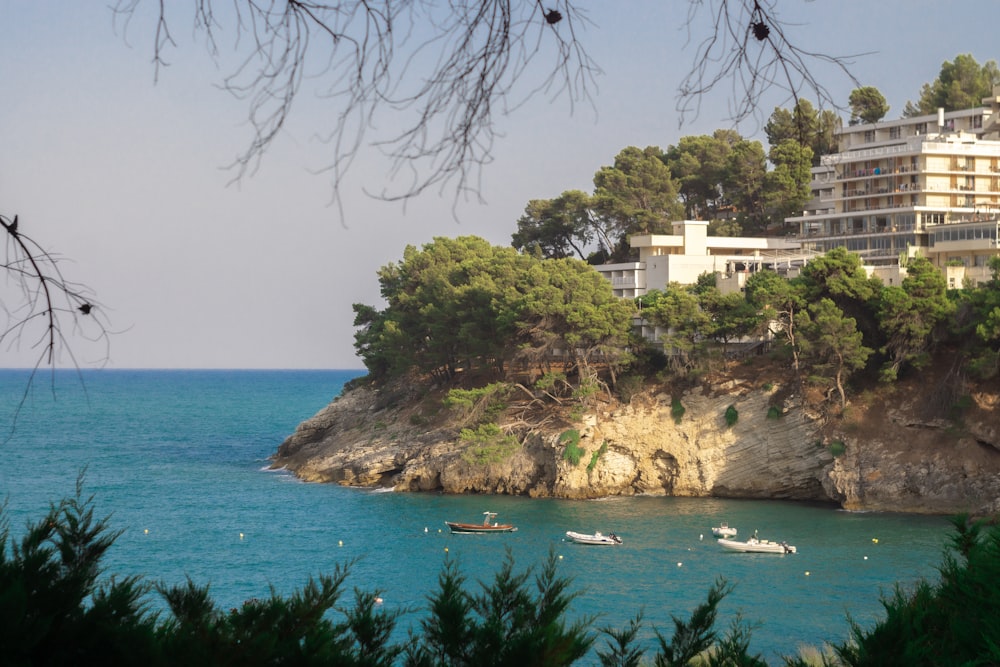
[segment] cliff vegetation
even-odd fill
[[[721,294],[708,274],[691,287],[672,285],[634,301],[615,298],[607,282],[582,261],[544,260],[467,237],[437,240],[379,271],[386,309],[357,306],[356,346],[370,372],[283,442],[272,463],[311,481],[453,493],[498,493],[581,498],[639,494],[790,499],[833,502],[850,509],[989,514],[1000,510],[1000,441],[997,430],[1000,281],[948,291],[941,274],[924,259],[913,259],[901,286],[888,286],[867,277],[856,256],[838,249],[808,263],[796,277],[761,270],[749,277],[745,293]],[[661,336],[653,340],[636,335],[636,322],[656,326]]]

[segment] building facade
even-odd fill
[[[702,273],[716,273],[718,287],[725,292],[741,290],[749,273],[766,268],[793,276],[807,260],[841,246],[859,255],[867,271],[889,285],[898,284],[905,275],[906,258],[924,255],[945,274],[950,287],[961,287],[966,281],[983,282],[991,278],[989,259],[1000,254],[1000,85],[980,108],[845,127],[838,130],[838,153],[821,157],[821,165],[812,169],[812,196],[801,215],[785,220],[799,228],[797,238],[709,237],[705,220],[673,222],[673,235],[636,235],[630,238],[631,247],[639,250],[639,262],[594,266],[610,282],[616,296],[631,299],[674,282],[693,285]]]
[[[989,256],[997,253],[995,231],[990,238],[983,237],[1000,216],[1000,86],[981,108],[876,123],[850,126],[838,131],[838,153],[821,157],[821,166],[812,170],[812,198],[802,215],[786,220],[798,226],[801,248],[821,254],[840,246],[858,254],[871,273],[879,275],[888,285],[898,281],[904,259],[920,253],[941,269],[961,263],[968,268],[965,277],[979,281],[989,277],[984,267]],[[963,231],[944,231],[949,225],[960,225]]]
[[[630,246],[639,251],[639,262],[594,266],[609,281],[615,294],[623,298],[633,298],[647,293],[648,289],[661,289],[670,283],[694,284],[702,273],[716,273],[718,286],[725,292],[741,289],[747,275],[754,270],[769,268],[782,272],[801,265],[805,258],[800,250],[798,241],[783,238],[727,237],[708,236],[708,221],[687,221],[673,222],[673,235],[635,235],[630,238]]]

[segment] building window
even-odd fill
[[[898,126],[894,126],[889,128],[889,135],[890,139],[899,139],[901,135],[901,128]]]
[[[972,125],[973,129],[981,129],[983,125],[983,119],[981,115],[977,115],[972,117]]]
[[[864,134],[864,143],[870,143],[875,141],[875,130],[866,130]]]

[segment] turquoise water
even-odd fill
[[[780,502],[645,497],[589,501],[388,493],[300,483],[287,473],[267,471],[268,458],[295,427],[330,401],[357,371],[86,371],[82,384],[73,372],[37,376],[6,443],[1,446],[0,497],[6,497],[14,534],[59,498],[72,493],[79,471],[85,467],[85,493],[94,494],[98,515],[110,514],[112,526],[123,531],[106,564],[108,573],[142,575],[154,581],[210,583],[213,596],[225,608],[274,590],[287,594],[312,576],[353,560],[349,585],[380,592],[388,609],[417,609],[404,616],[404,629],[418,618],[446,555],[457,557],[471,584],[489,580],[509,547],[519,570],[542,562],[552,548],[560,558],[560,573],[574,577],[574,614],[599,616],[596,625],[621,627],[641,609],[648,625],[672,633],[672,616],[687,617],[719,576],[736,586],[720,607],[723,630],[738,612],[756,626],[751,647],[778,665],[778,656],[847,637],[846,614],[866,626],[880,615],[879,595],[897,582],[909,585],[919,577],[933,577],[949,533],[947,518],[882,513],[852,514],[825,506]],[[796,544],[799,553],[787,556],[727,553],[715,544],[709,529],[723,520],[749,534]],[[449,535],[444,520],[478,521],[486,509],[519,526],[517,533],[479,536]],[[0,371],[0,424],[10,424],[27,384],[26,371]],[[565,530],[617,532],[625,542],[620,548],[588,547],[563,541]]]

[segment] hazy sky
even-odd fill
[[[503,134],[483,178],[484,203],[463,203],[452,216],[453,193],[430,192],[404,206],[370,200],[360,190],[382,188],[385,176],[372,151],[362,151],[356,170],[342,183],[346,220],[330,204],[330,179],[312,172],[325,164],[325,145],[313,139],[333,113],[305,83],[291,122],[252,177],[228,187],[233,174],[224,168],[250,141],[246,103],[217,88],[229,68],[232,40],[219,40],[224,62],[216,64],[193,29],[192,1],[176,0],[173,35],[178,44],[156,82],[152,64],[153,24],[137,20],[126,34],[115,30],[107,2],[0,1],[0,213],[19,216],[22,230],[65,258],[64,273],[94,290],[115,330],[108,365],[115,368],[361,368],[353,350],[352,302],[381,306],[375,271],[400,258],[406,245],[422,245],[436,236],[477,235],[506,246],[528,199],[552,197],[567,189],[592,190],[592,175],[624,146],[673,145],[682,137],[730,126],[724,96],[705,101],[698,118],[678,128],[676,88],[690,67],[694,51],[682,29],[688,3],[680,0],[580,0],[594,22],[580,36],[602,70],[592,108],[541,97],[497,122]],[[996,37],[1000,13],[998,0],[964,0],[954,3],[925,0],[779,0],[781,15],[806,48],[834,55],[874,52],[855,61],[852,70],[862,84],[879,87],[891,106],[888,118],[899,118],[904,106],[958,54],[971,53],[979,63],[1000,58]],[[0,349],[0,367],[31,366],[38,352],[25,343]],[[824,85],[845,104],[853,83],[829,70]],[[74,342],[82,366],[100,358],[102,351]],[[744,136],[765,139],[755,123],[737,127]],[[778,97],[765,103],[765,120],[776,105],[791,106]]]

